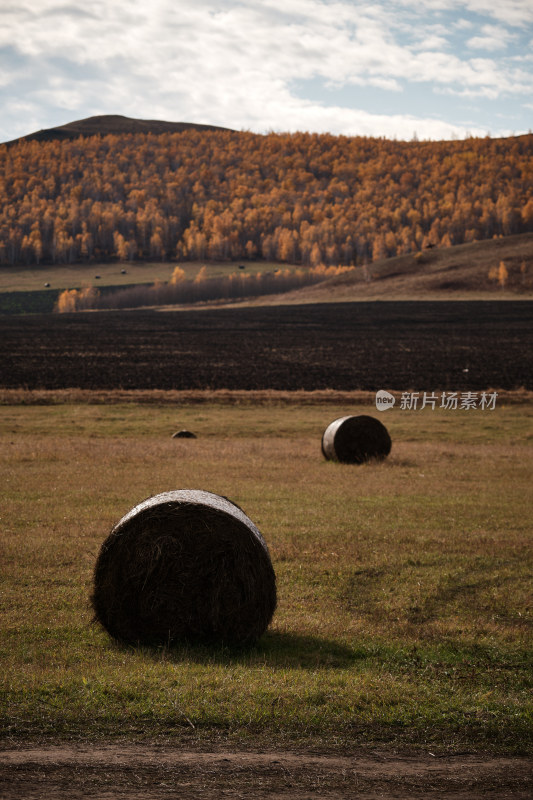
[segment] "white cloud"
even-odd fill
[[[60,0],[21,0],[20,4],[0,8],[0,54],[4,49],[6,65],[0,72],[4,123],[17,119],[22,101],[42,128],[63,113],[63,122],[97,113],[124,113],[131,116],[205,122],[255,130],[294,130],[299,128],[409,137],[415,127],[419,136],[436,138],[465,133],[460,122],[441,120],[438,104],[424,115],[415,101],[420,86],[442,93],[496,100],[505,94],[529,92],[533,77],[525,60],[520,69],[494,57],[512,37],[507,28],[492,24],[500,12],[485,9],[483,0],[352,0],[179,0],[94,0],[89,4],[76,0],[60,4]],[[350,86],[356,104],[359,88],[394,93],[405,99],[405,113],[377,113],[376,108],[343,108],[334,99],[328,107],[328,93]],[[488,48],[493,57],[469,59],[453,49],[453,30],[476,32],[468,41],[472,49]],[[521,0],[505,0],[510,9],[508,24],[533,21],[533,11]],[[311,100],[290,89],[308,81],[326,87],[323,95]],[[478,32],[466,16],[472,11],[482,14],[487,23]],[[458,16],[452,25],[438,15],[452,11]]]
[[[515,37],[507,30],[499,26],[489,25],[484,25],[481,30],[482,35],[473,37],[467,41],[467,45],[471,48],[488,50],[490,51],[502,49],[506,49],[508,45]]]
[[[306,130],[316,132],[327,132],[335,134],[373,136],[379,135],[387,138],[410,139],[416,134],[420,139],[445,139],[464,136],[467,132],[465,127],[435,120],[407,115],[378,115],[359,110],[353,110],[334,106],[326,108],[311,104],[293,102],[292,107],[284,106],[284,114],[287,125],[266,125],[267,119],[265,114],[264,130]],[[469,127],[470,134],[482,136],[487,132],[480,127],[474,131]]]
[[[438,35],[434,33],[429,33],[418,42],[414,44],[410,49],[414,52],[421,50],[426,51],[447,51],[449,47],[448,39],[443,36]]]
[[[533,23],[533,5],[530,0],[507,0],[503,2],[495,0],[392,0],[396,5],[415,10],[421,15],[427,10],[439,12],[459,12],[463,17],[466,12],[473,13],[494,19],[501,23],[515,27],[521,27]]]
[[[474,26],[472,21],[464,18],[460,18],[454,21],[452,27],[456,30],[470,30]]]

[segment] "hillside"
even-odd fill
[[[37,141],[42,142],[72,140],[82,137],[135,134],[153,134],[174,133],[187,130],[214,131],[228,129],[217,126],[194,123],[161,121],[130,118],[120,115],[99,115],[47,129],[43,129],[5,143],[9,145],[24,142]]]
[[[358,267],[343,271],[331,267],[328,272],[340,274],[325,279],[320,277],[321,270],[292,268],[279,269],[279,265],[247,261],[245,265],[215,263],[204,265],[197,263],[184,264],[183,283],[171,285],[172,265],[163,263],[137,263],[124,270],[114,263],[98,265],[98,277],[94,265],[42,267],[5,267],[0,270],[0,314],[49,313],[56,307],[64,311],[80,308],[103,309],[156,307],[167,311],[177,307],[250,306],[272,306],[380,300],[533,300],[533,233],[444,248],[431,248],[422,252],[379,261],[366,268]],[[50,288],[42,289],[46,278]],[[287,290],[290,285],[303,288]],[[87,296],[88,287],[95,292]]]
[[[533,232],[533,135],[496,139],[487,138],[445,142],[402,142],[380,139],[299,133],[263,135],[193,126],[175,130],[181,123],[147,122],[119,117],[99,117],[63,126],[64,140],[27,139],[0,147],[0,266],[150,261],[268,261],[314,267],[343,265],[367,268],[370,264],[431,249]],[[151,132],[138,132],[145,123]]]
[[[533,233],[430,250],[384,260],[372,264],[367,270],[357,269],[329,279],[319,284],[278,296],[259,298],[253,304],[289,304],[381,300],[526,299],[533,300]],[[505,273],[497,274],[503,262],[507,276],[503,279]]]

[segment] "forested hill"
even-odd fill
[[[356,265],[429,247],[456,244],[533,230],[533,135],[499,139],[484,138],[442,142],[422,141],[401,142],[383,139],[298,133],[261,135],[225,130],[186,129],[178,132],[122,133],[52,141],[24,141],[0,146],[0,264],[70,263],[113,259],[210,260],[259,258],[311,265]]]
[[[186,130],[229,130],[218,126],[195,123],[175,122],[129,118],[122,115],[98,115],[47,129],[43,129],[6,143],[10,145],[24,141],[41,141],[70,140],[82,137],[144,133],[151,133],[155,134],[180,132]]]

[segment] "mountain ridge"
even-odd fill
[[[42,129],[3,143],[9,145],[27,141],[39,141],[72,140],[78,138],[86,138],[92,136],[119,135],[141,133],[150,133],[154,134],[173,133],[189,130],[210,131],[226,131],[233,132],[233,129],[209,124],[182,122],[172,122],[160,120],[148,120],[128,117],[121,115],[97,115],[46,129]]]
[[[4,142],[0,142],[0,146],[5,145],[12,145],[26,141],[38,141],[71,140],[84,137],[114,135],[123,135],[141,133],[150,133],[154,134],[173,133],[190,130],[227,132],[234,133],[244,132],[236,129],[207,123],[181,122],[136,118],[118,114],[102,114],[76,120],[60,125],[38,130]],[[530,133],[503,137],[494,137],[493,141],[518,140],[526,139]],[[358,138],[357,134],[347,137],[339,136],[334,138]],[[418,140],[414,143],[403,139],[403,144],[417,144]],[[384,138],[363,136],[360,138]],[[435,140],[436,145],[440,140]]]

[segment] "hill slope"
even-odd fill
[[[398,142],[365,138],[298,133],[257,135],[245,131],[189,129],[152,136],[133,132],[145,125],[152,131],[172,130],[186,123],[164,123],[109,117],[76,122],[58,129],[67,140],[31,141],[0,147],[0,262],[1,266],[145,261],[218,261],[259,260],[309,266],[365,265],[403,254],[533,231],[533,136],[445,142]],[[108,132],[116,132],[114,136],[88,135]]]
[[[71,140],[82,137],[146,133],[158,134],[167,133],[175,133],[187,130],[212,131],[230,130],[219,126],[194,123],[139,119],[126,117],[121,115],[98,115],[91,117],[71,122],[64,125],[38,131],[8,142],[5,144],[13,144],[24,141],[42,141]]]
[[[254,305],[269,305],[377,300],[533,299],[533,232],[444,248],[436,248],[375,262],[366,269],[358,268],[329,279],[319,284],[279,295],[260,298],[253,301]],[[504,282],[497,279],[496,272],[503,261],[508,276]]]

